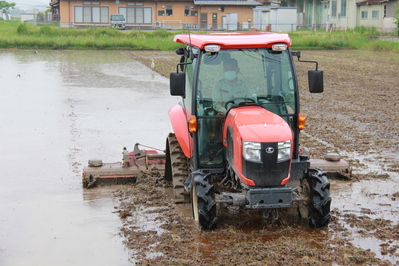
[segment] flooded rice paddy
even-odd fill
[[[120,219],[113,213],[116,203],[111,196],[115,188],[106,188],[98,190],[83,190],[81,184],[81,169],[89,158],[99,157],[108,162],[120,161],[123,146],[132,147],[136,141],[162,147],[166,136],[170,131],[167,111],[177,100],[169,96],[167,79],[118,52],[96,51],[41,51],[37,54],[29,50],[0,50],[0,147],[1,184],[0,195],[0,265],[129,265],[129,251],[123,244],[119,235]]]

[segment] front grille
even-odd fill
[[[277,147],[277,143],[261,143],[261,157],[262,163],[257,163],[246,161],[243,157],[243,174],[248,178],[254,181],[257,187],[270,187],[277,186],[281,185],[282,180],[288,176],[289,171],[290,161],[288,160],[283,162],[277,163],[277,158],[278,152]],[[274,152],[272,153],[267,153],[265,148],[269,148],[273,148]]]

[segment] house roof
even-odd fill
[[[272,44],[281,43],[287,44],[289,47],[291,44],[291,40],[288,34],[284,33],[256,32],[245,32],[247,33],[239,32],[235,32],[231,33],[213,33],[183,34],[179,34],[174,37],[174,41],[180,43],[194,46],[203,49],[205,45],[211,44],[215,44],[220,45],[221,49],[258,48],[270,48]]]
[[[365,1],[358,2],[355,4],[360,5],[376,5],[388,2],[388,0],[367,0]]]
[[[262,5],[262,3],[260,3],[254,0],[194,0],[194,4],[197,5],[247,5],[245,6],[252,5]]]
[[[53,6],[59,6],[59,0],[51,0],[50,4],[48,5]]]

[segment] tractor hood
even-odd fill
[[[235,133],[234,135],[239,135],[242,140],[254,142],[277,142],[291,140],[293,139],[293,133],[290,127],[286,121],[278,115],[258,106],[247,106],[245,107],[233,108],[228,113],[226,119],[225,127],[231,127]]]

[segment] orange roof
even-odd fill
[[[287,44],[287,46],[291,46],[291,40],[288,34],[284,33],[257,32],[253,32],[243,33],[233,32],[235,33],[209,33],[189,34],[179,34],[174,37],[174,41],[179,43],[186,44],[190,44],[195,47],[202,49],[204,49],[204,46],[210,44],[216,44],[221,46],[221,49],[229,49],[252,48],[270,48],[273,44],[280,43]]]

